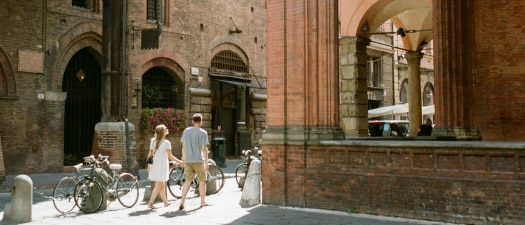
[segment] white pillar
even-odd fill
[[[32,218],[33,187],[32,181],[30,177],[26,175],[19,175],[15,177],[13,185],[11,203],[6,204],[4,213],[3,217],[3,221],[9,221],[17,223],[24,223],[31,222]]]

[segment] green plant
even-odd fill
[[[168,129],[170,133],[176,134],[180,134],[187,126],[187,116],[185,112],[181,110],[176,110],[172,108],[165,109],[161,108],[156,108],[152,109],[148,108],[143,108],[141,117],[140,122],[140,127],[142,131],[150,132],[154,132],[157,125],[164,124]]]
[[[353,208],[349,208],[347,209],[347,213],[348,213],[352,214],[357,213],[357,208],[355,207],[351,207]]]
[[[143,100],[143,105],[146,107],[153,107],[163,101],[164,98],[162,90],[158,87],[157,86],[153,86],[145,85],[142,89],[143,97],[142,102]]]

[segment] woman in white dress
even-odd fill
[[[165,185],[169,175],[169,163],[168,159],[183,164],[183,162],[172,155],[171,148],[171,143],[167,140],[165,138],[168,133],[168,130],[165,125],[161,124],[156,127],[155,132],[155,138],[151,142],[148,157],[153,156],[153,164],[149,165],[149,180],[155,182],[154,188],[152,191],[150,199],[148,203],[148,207],[152,209],[157,209],[153,204],[158,194],[160,194],[161,198],[167,208],[170,204],[167,200],[166,193],[166,187]]]

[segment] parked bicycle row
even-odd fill
[[[110,164],[108,156],[99,155],[96,158],[92,155],[83,158],[83,164],[76,165],[76,175],[62,178],[56,185],[53,191],[52,199],[55,208],[62,213],[69,213],[77,207],[82,211],[86,213],[92,213],[101,209],[106,198],[106,206],[115,201],[118,200],[121,205],[128,208],[135,206],[138,201],[139,195],[139,183],[137,177],[127,172],[119,172],[122,168],[121,164]],[[170,194],[176,198],[181,198],[183,185],[185,181],[185,173],[184,168],[181,164],[170,161],[169,178],[167,182],[167,186]],[[209,168],[207,172],[207,186],[206,195],[214,194],[220,191],[224,185],[225,179],[223,171],[217,166],[213,160],[209,159]],[[198,189],[199,185],[198,179],[195,177],[190,187],[192,189]],[[106,173],[106,168],[110,169],[111,173]]]
[[[119,173],[122,167],[121,164],[110,164],[107,156],[98,155],[97,159],[92,155],[83,158],[85,164],[75,166],[77,169],[77,175],[62,178],[54,188],[52,200],[55,207],[59,212],[66,213],[72,211],[76,206],[85,213],[92,213],[100,209],[104,203],[104,199],[107,199],[107,204],[117,200],[125,207],[131,208],[137,203],[139,195],[139,187],[137,177],[129,173]],[[111,171],[111,175],[108,174],[104,168],[105,163]]]

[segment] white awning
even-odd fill
[[[368,118],[383,116],[390,115],[395,115],[408,116],[409,109],[408,104],[398,104],[400,105],[387,106],[374,109],[368,110]],[[428,106],[423,106],[422,109],[422,114],[425,115],[431,115],[435,113],[435,109],[434,105],[430,105]]]

